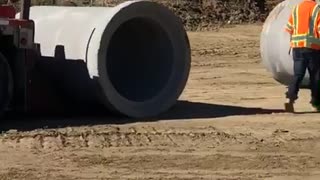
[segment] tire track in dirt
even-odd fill
[[[72,162],[76,163],[80,167],[94,167],[100,166],[108,168],[109,167],[118,167],[109,169],[109,174],[116,172],[120,172],[125,175],[127,171],[130,172],[128,179],[140,178],[143,179],[153,178],[158,179],[174,179],[173,176],[177,179],[199,179],[220,179],[249,179],[266,178],[276,176],[290,175],[291,176],[297,175],[302,176],[307,176],[311,174],[319,174],[318,168],[320,161],[320,159],[309,154],[271,154],[273,153],[242,154],[230,152],[214,153],[211,152],[211,154],[197,151],[190,153],[179,153],[173,152],[165,153],[153,152],[147,153],[143,150],[139,149],[139,153],[129,153],[127,152],[120,155],[102,156],[104,155],[87,155],[74,158]],[[138,177],[142,174],[146,175]]]
[[[0,146],[15,148],[49,150],[53,150],[69,148],[102,148],[125,147],[163,147],[172,148],[176,147],[181,148],[191,148],[214,149],[219,150],[227,147],[232,148],[236,146],[241,147],[245,150],[253,152],[257,151],[264,152],[273,151],[300,152],[304,152],[304,147],[310,147],[314,146],[314,141],[320,141],[320,134],[315,131],[303,132],[296,133],[285,129],[276,129],[272,131],[268,130],[269,135],[260,136],[258,130],[243,132],[233,131],[231,130],[227,131],[210,126],[199,128],[195,128],[191,130],[176,128],[160,129],[156,130],[157,127],[150,126],[144,127],[137,127],[131,126],[124,128],[112,128],[114,127],[100,129],[100,127],[93,127],[90,129],[81,131],[71,127],[57,130],[39,130],[28,132],[12,132],[5,133],[0,136]]]
[[[168,130],[164,130],[167,132],[159,132],[145,129],[146,132],[137,131],[133,126],[129,131],[118,131],[96,132],[91,130],[89,131],[78,132],[56,131],[50,131],[19,133],[7,133],[0,136],[0,141],[2,145],[6,145],[14,147],[20,147],[46,149],[56,148],[75,147],[126,147],[157,146],[183,146],[185,145],[190,146],[195,146],[208,143],[215,145],[226,142],[235,143],[238,141],[236,135],[231,135],[222,131],[216,130],[209,132],[183,132]]]

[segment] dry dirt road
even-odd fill
[[[75,118],[55,119],[47,119],[26,121],[2,122],[4,131],[0,136],[0,179],[51,179],[58,180],[87,179],[188,179],[192,180],[203,179],[320,179],[320,115],[310,112],[311,108],[308,103],[309,99],[309,91],[303,90],[297,105],[298,114],[282,113],[285,87],[275,82],[259,62],[259,34],[262,26],[254,25],[222,29],[217,32],[204,32],[190,33],[193,54],[192,71],[188,85],[177,106],[157,119],[140,120],[130,121],[118,118],[80,118],[82,122]],[[11,130],[15,127],[20,129]]]

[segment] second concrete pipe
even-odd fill
[[[290,38],[289,33],[285,32],[285,28],[289,18],[291,12],[294,6],[303,1],[301,0],[285,0],[277,5],[270,13],[265,22],[261,33],[260,44],[260,48],[262,59],[263,64],[269,72],[271,72],[274,79],[284,85],[288,85],[290,82],[293,75],[293,65],[292,52],[288,50],[290,50]],[[308,81],[309,76],[308,72],[307,72],[302,84],[302,87],[307,87],[309,80]]]
[[[129,1],[110,8],[102,7],[62,7],[36,6],[31,8],[30,17],[35,23],[35,42],[40,44],[42,70],[53,80],[54,85],[60,89],[64,96],[75,100],[76,103],[81,103],[85,106],[94,103],[100,103],[109,109],[131,117],[145,117],[157,115],[167,110],[174,105],[184,89],[189,75],[191,59],[189,41],[182,23],[172,12],[163,6],[153,2],[143,1]]]

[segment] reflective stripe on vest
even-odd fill
[[[292,39],[292,41],[296,47],[298,44],[297,40],[295,39],[297,35],[298,27],[299,27],[298,24],[298,19],[297,14],[298,16],[298,10],[299,6],[297,6],[294,8],[293,15],[293,23],[294,29]]]
[[[313,11],[311,21],[310,19],[309,31],[308,42],[309,40],[308,46],[311,46],[311,43],[314,44],[320,45],[320,39],[316,37],[314,37],[314,30],[316,26],[317,28],[317,21],[319,13],[319,5],[316,5]]]
[[[314,31],[316,26],[320,8],[319,5],[315,5],[314,9],[313,7],[312,15],[310,19],[309,25],[309,29],[308,33],[304,34],[296,34],[298,33],[299,21],[299,6],[297,6],[294,8],[293,15],[293,32],[292,39],[291,39],[294,46],[298,46],[299,42],[304,42],[306,47],[311,47],[312,44],[315,44],[320,46],[320,39],[314,36]]]

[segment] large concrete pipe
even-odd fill
[[[157,3],[145,1],[129,1],[112,8],[100,7],[56,7],[36,6],[31,8],[30,17],[35,23],[35,41],[40,44],[40,49],[42,57],[39,63],[42,71],[45,72],[66,97],[73,99],[75,103],[79,103],[86,107],[93,103],[100,103],[109,109],[131,117],[145,117],[157,115],[167,110],[175,103],[185,87],[189,74],[191,59],[189,41],[183,25],[178,17],[165,7]]]
[[[285,0],[277,5],[270,13],[265,22],[262,30],[260,42],[260,48],[262,59],[263,64],[266,68],[266,69],[272,73],[274,79],[281,83],[281,84],[288,85],[293,74],[293,67],[292,52],[289,53],[290,47],[290,37],[288,33],[284,31],[291,12],[294,6],[301,2],[303,0]],[[307,72],[302,85],[305,88],[308,84],[308,80],[309,76]]]

